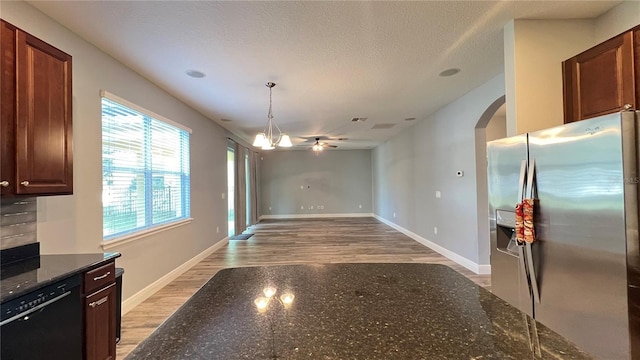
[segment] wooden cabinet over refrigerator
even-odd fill
[[[617,112],[627,109],[638,109],[640,102],[640,25],[579,54],[563,62],[562,67],[563,73],[564,123],[568,123]]]

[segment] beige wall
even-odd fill
[[[486,140],[487,142],[499,139],[506,137],[506,116],[493,116],[487,125],[486,130]]]
[[[504,46],[505,58],[505,81],[507,112],[507,131],[509,136],[547,128],[563,124],[562,70],[561,62],[591,46],[594,38],[593,20],[516,20],[509,23],[504,30],[505,42]]]
[[[221,193],[226,192],[226,131],[186,105],[24,2],[18,1],[1,1],[0,14],[2,18],[61,49],[73,56],[74,195],[41,197],[37,201],[38,213],[37,234],[42,254],[67,253],[102,253],[102,219],[101,108],[99,90],[104,89],[156,113],[193,129],[191,140],[191,205],[192,223],[148,236],[140,240],[109,250],[123,253],[116,265],[125,268],[123,295],[125,299],[152,283],[225,237],[226,231],[226,200],[221,200]]]

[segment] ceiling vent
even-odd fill
[[[395,126],[395,124],[385,123],[379,123],[381,124],[376,124],[371,128],[374,129],[389,129]]]
[[[350,120],[353,122],[363,122],[367,120],[369,118],[363,117],[355,117]]]

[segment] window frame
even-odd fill
[[[101,135],[103,132],[102,127],[103,118],[102,120],[103,98],[133,110],[143,115],[145,123],[149,117],[149,127],[151,130],[151,123],[155,120],[179,129],[188,133],[187,137],[188,141],[187,147],[188,151],[187,162],[186,166],[188,169],[188,194],[184,194],[187,190],[184,186],[180,186],[182,209],[184,216],[153,224],[153,212],[145,210],[145,223],[150,225],[142,227],[138,227],[128,232],[122,232],[111,235],[104,236],[104,203],[101,202],[102,206],[102,218],[103,222],[102,227],[103,236],[101,245],[104,250],[119,245],[163,231],[190,223],[193,219],[191,215],[191,138],[192,130],[188,127],[166,118],[104,90],[100,90],[100,101]],[[183,170],[178,173],[174,171],[163,169],[159,169],[156,171],[148,171],[145,165],[145,169],[125,167],[133,172],[142,172],[144,177],[150,177],[149,186],[144,187],[152,187],[153,180],[154,175],[184,175]],[[145,200],[144,198],[145,209],[153,206],[153,197],[145,191]],[[144,145],[146,158],[146,151],[150,149],[151,143],[145,140]],[[103,142],[101,138],[101,163],[103,159],[102,154]],[[101,189],[101,193],[105,190],[102,184]],[[102,182],[104,182],[104,172],[103,170]],[[181,135],[181,141],[184,141]]]

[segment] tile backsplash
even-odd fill
[[[36,196],[31,198],[22,198],[0,199],[0,250],[37,242],[37,207]]]

